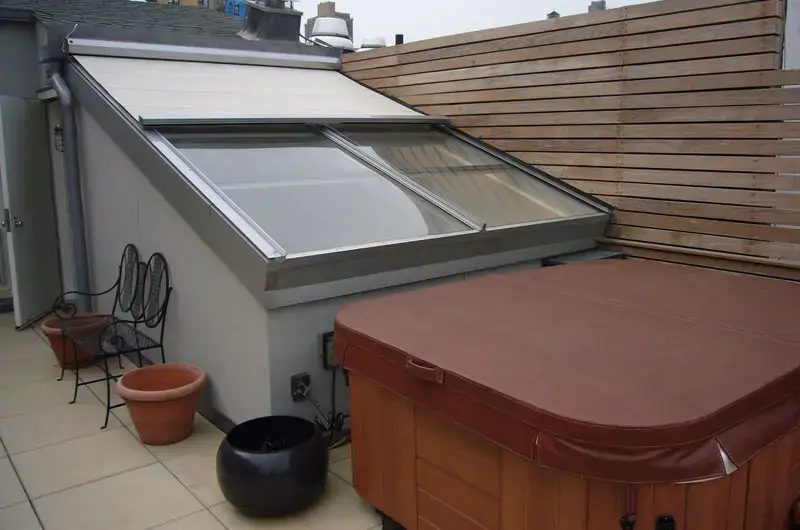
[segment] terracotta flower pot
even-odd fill
[[[203,370],[192,365],[171,363],[143,367],[127,373],[116,382],[117,393],[125,400],[136,429],[142,442],[149,445],[168,445],[183,440],[191,434],[200,392],[206,384],[206,376]]]
[[[75,367],[76,358],[78,367],[86,367],[94,364],[91,354],[80,348],[76,348],[73,342],[62,336],[62,330],[80,330],[89,332],[94,330],[98,330],[107,324],[109,316],[97,313],[80,313],[69,319],[63,319],[54,318],[46,320],[40,328],[48,339],[52,349],[61,367],[71,369]]]

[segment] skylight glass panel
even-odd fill
[[[359,126],[336,127],[339,131],[370,154],[382,160],[427,189],[473,215],[486,221],[488,227],[495,227],[564,218],[597,213],[595,209],[570,195],[453,136],[429,126]]]
[[[310,132],[205,135],[195,134],[167,135],[168,139],[183,156],[222,191],[240,210],[290,254],[295,254],[414,239],[465,231],[470,228],[437,207],[366,166],[320,135]]]

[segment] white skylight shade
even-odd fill
[[[273,135],[220,135],[212,137],[184,135],[167,137],[171,143],[257,225],[281,245],[290,255],[420,238],[469,230],[467,226],[362,164],[321,136],[310,133],[277,133]]]
[[[208,119],[309,118],[318,119],[422,116],[421,114],[367,88],[336,71],[278,67],[91,56],[77,56],[78,61],[97,82],[135,119],[175,118]]]
[[[476,217],[485,220],[488,227],[496,227],[592,214],[598,212],[590,206],[560,190],[455,137],[427,126],[366,126],[341,126],[340,131],[372,155],[381,159],[417,183]]]

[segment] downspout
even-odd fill
[[[71,92],[64,78],[58,73],[53,73],[51,78],[53,87],[60,101],[63,136],[67,202],[71,236],[71,243],[76,275],[76,290],[85,293],[90,293],[90,287],[85,225],[83,210],[78,148],[78,135],[73,97]],[[76,298],[77,311],[84,312],[92,311],[89,298],[84,296]]]

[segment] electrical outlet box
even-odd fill
[[[319,335],[319,352],[322,358],[323,364],[323,368],[326,370],[336,370],[339,366],[335,358],[334,351],[334,333],[331,331]]]
[[[311,386],[311,378],[309,373],[300,373],[291,376],[290,385],[292,400],[296,402],[303,401],[307,399]]]

